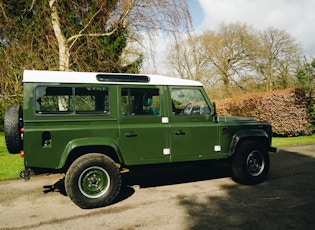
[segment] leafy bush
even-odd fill
[[[280,136],[291,136],[308,135],[312,134],[312,127],[310,121],[310,117],[308,112],[311,100],[302,88],[291,88],[287,89],[265,93],[259,93],[244,95],[239,97],[216,101],[218,114],[222,116],[237,116],[252,117],[261,120],[268,120],[272,125],[274,134]]]

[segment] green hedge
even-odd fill
[[[252,117],[261,120],[268,120],[272,125],[274,134],[278,136],[291,136],[308,135],[312,134],[312,127],[309,114],[309,108],[311,101],[308,95],[302,88],[291,88],[290,89],[280,90],[267,93],[261,93],[249,94],[234,98],[216,101],[218,114],[224,116],[235,116]]]

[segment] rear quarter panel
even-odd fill
[[[75,140],[82,139],[90,137],[97,138],[100,143],[98,144],[108,143],[108,139],[117,140],[119,135],[117,118],[116,99],[116,89],[115,85],[109,86],[111,93],[110,101],[111,109],[109,114],[78,115],[74,114],[35,114],[35,89],[38,84],[34,83],[26,83],[24,86],[24,116],[24,163],[26,167],[30,167],[49,168],[53,169],[62,167],[68,146]],[[50,135],[50,139],[49,144],[44,144],[43,141],[45,135]],[[84,141],[82,144],[88,143],[90,141]],[[75,144],[78,145],[78,140]]]

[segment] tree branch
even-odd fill
[[[33,0],[30,8],[29,10],[30,12],[33,8],[36,0]]]
[[[6,21],[8,21],[8,17],[7,16],[4,8],[3,5],[2,1],[1,0],[0,5],[1,10],[3,13],[3,15]]]
[[[82,30],[80,30],[78,34],[70,37],[70,38],[67,39],[67,43],[70,44],[69,47],[69,49],[71,49],[79,38],[86,35],[83,34],[83,33],[90,25],[95,17],[101,12],[106,2],[104,1],[97,12],[93,15],[89,21]]]
[[[58,41],[58,43],[63,43],[64,45],[65,40],[66,40],[63,33],[62,32],[60,26],[61,28],[59,16],[55,5],[55,0],[49,0],[49,5],[52,11],[51,14],[52,24],[55,34],[56,38]]]
[[[80,37],[100,37],[109,36],[116,32],[116,31],[118,28],[118,26],[115,26],[115,27],[112,31],[105,33],[84,34],[83,33],[90,25],[95,17],[101,12],[106,2],[104,2],[99,9],[91,18],[84,28],[76,35],[74,35],[67,39],[67,43],[71,45],[69,45],[69,50],[71,50],[71,49]],[[128,15],[134,6],[135,0],[131,0],[130,5],[117,23],[117,25],[121,24],[125,19]]]

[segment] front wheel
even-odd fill
[[[74,203],[80,207],[85,209],[101,207],[108,205],[118,196],[121,186],[121,176],[118,167],[112,159],[102,154],[96,153],[90,153],[80,157],[72,163],[66,174],[65,181],[65,187],[67,194]]]
[[[257,184],[263,182],[267,178],[269,171],[270,165],[270,161],[268,152],[266,147],[261,143],[257,141],[245,141],[239,145],[237,149],[234,157],[232,163],[232,170],[234,179],[238,182],[245,184]]]

